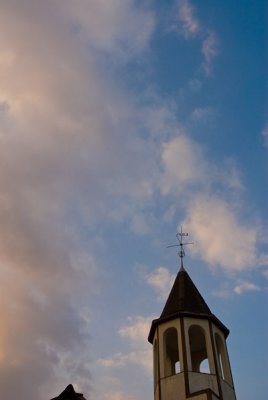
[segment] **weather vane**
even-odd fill
[[[181,228],[180,232],[177,232],[176,236],[179,242],[179,244],[176,244],[167,246],[167,248],[176,247],[180,247],[180,249],[178,253],[177,253],[181,260],[181,266],[183,269],[183,258],[185,257],[185,253],[184,248],[183,246],[191,244],[193,244],[193,242],[183,242],[184,238],[188,237],[188,233],[184,233],[182,230],[182,225]]]

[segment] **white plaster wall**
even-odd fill
[[[159,384],[157,384],[155,388],[154,395],[154,400],[159,400],[160,396],[159,398]]]
[[[209,388],[215,392],[217,394],[219,394],[218,389],[218,387],[216,375],[207,374],[194,372],[191,372],[188,374],[189,378],[189,385],[190,391],[191,393],[203,390],[207,388]]]
[[[165,378],[161,380],[161,399],[164,400],[185,400],[186,398],[185,390],[184,373],[180,373],[175,375]]]
[[[203,393],[204,394],[201,394],[191,397],[191,400],[193,399],[196,400],[208,400],[207,394]],[[215,398],[215,400],[219,400],[217,399]],[[214,396],[213,399],[214,400]]]
[[[218,400],[218,397],[217,397],[212,394],[211,400]]]
[[[193,392],[209,388],[219,395],[214,358],[212,347],[212,340],[213,342],[216,350],[215,335],[216,332],[220,336],[225,346],[226,346],[226,342],[223,333],[212,323],[212,338],[208,321],[204,319],[192,318],[184,318],[184,330],[186,350],[186,356],[189,373],[189,378],[190,392]],[[182,334],[180,326],[180,319],[179,318],[160,324],[155,332],[155,339],[158,334],[159,356],[159,361],[160,375],[158,383],[155,387],[155,400],[160,400],[159,390],[161,385],[161,400],[186,400],[185,387],[185,377],[183,371],[184,359],[183,361],[184,353],[182,347]],[[192,372],[189,338],[188,331],[191,325],[197,325],[204,329],[205,334],[207,351],[211,374]],[[165,377],[164,356],[164,332],[170,328],[176,328],[178,335],[178,343],[181,369],[181,373],[167,377]],[[221,385],[224,400],[235,400],[236,398],[233,388],[223,380]],[[200,394],[192,397],[197,400],[207,400],[207,394]],[[232,380],[230,374],[230,379],[231,385],[233,385]],[[218,400],[214,395],[213,399]],[[227,349],[226,349],[226,353],[228,356]]]
[[[228,383],[221,379],[221,387],[223,395],[223,399],[230,400],[236,400],[236,396],[233,387],[231,387]]]

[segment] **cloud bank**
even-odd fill
[[[218,164],[211,160],[206,148],[191,137],[190,133],[178,120],[176,103],[161,97],[146,80],[146,63],[150,58],[150,42],[158,25],[150,2],[138,5],[134,0],[86,1],[56,1],[11,0],[1,2],[0,73],[0,305],[3,323],[0,328],[0,385],[3,398],[16,398],[18,391],[24,399],[42,400],[45,393],[52,397],[61,390],[63,381],[76,383],[85,394],[91,392],[90,345],[90,299],[99,284],[102,267],[95,246],[98,228],[108,224],[123,224],[136,235],[151,235],[154,230],[161,233],[161,225],[171,220],[179,208],[185,219],[185,225],[196,242],[195,255],[202,258],[213,268],[220,268],[228,272],[239,272],[252,267],[257,257],[256,251],[257,226],[248,227],[239,216],[240,209],[229,205],[230,193],[240,196],[243,185],[234,163],[223,160]],[[209,76],[214,58],[218,55],[216,34],[203,25],[189,1],[180,1],[177,15],[178,31],[185,41],[199,38],[204,72]],[[151,355],[140,345],[148,328],[148,319],[138,316],[119,329],[119,335],[131,343],[129,352],[120,352],[99,361],[104,367],[134,365],[151,371]],[[162,299],[174,278],[165,268],[160,267],[147,276],[147,282],[156,289]],[[144,67],[145,77],[141,78],[139,95],[126,87],[134,63]],[[119,391],[103,398],[132,398]],[[160,200],[165,204],[163,218],[158,208]],[[236,293],[251,289],[244,285],[236,288]],[[200,110],[192,116],[200,118]]]
[[[80,2],[67,1],[62,4],[53,2],[13,1],[1,3],[0,22],[3,34],[0,39],[1,54],[0,61],[1,92],[0,97],[1,132],[0,161],[0,220],[1,312],[5,322],[0,331],[0,383],[2,396],[16,398],[18,391],[24,399],[38,399],[57,393],[63,382],[70,380],[82,386],[85,393],[90,390],[89,351],[89,337],[88,312],[85,305],[98,280],[97,265],[93,249],[84,247],[80,220],[93,225],[99,217],[107,217],[112,208],[109,200],[115,196],[133,198],[133,202],[145,197],[146,176],[134,166],[140,156],[142,144],[126,135],[129,116],[129,109],[123,93],[117,89],[104,61],[113,54],[115,64],[123,63],[145,50],[154,25],[153,15],[147,10],[136,7],[132,1],[110,1],[108,7],[98,1]],[[129,20],[128,15],[132,15],[130,27]]]

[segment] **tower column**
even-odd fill
[[[153,345],[154,363],[154,400],[184,400],[188,399],[209,400],[232,400],[236,399],[227,349],[226,341],[229,331],[216,316],[214,316],[188,274],[182,266],[176,278],[160,318],[153,321],[148,339]]]

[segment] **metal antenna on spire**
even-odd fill
[[[182,225],[181,228],[180,232],[177,232],[176,236],[179,242],[179,244],[176,244],[167,246],[167,248],[176,247],[180,247],[180,249],[178,253],[177,253],[179,257],[181,260],[181,268],[183,268],[183,258],[185,257],[185,253],[184,248],[183,246],[191,244],[195,244],[192,242],[184,242],[183,239],[187,237],[188,237],[188,233],[184,233],[182,230]]]

